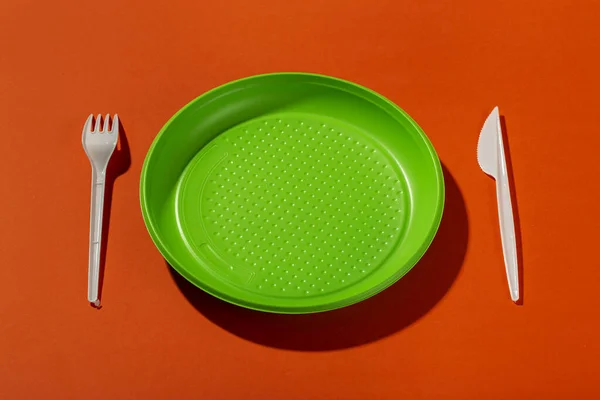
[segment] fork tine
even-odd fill
[[[112,133],[119,133],[119,119],[118,114],[114,114],[111,132]]]
[[[92,128],[93,114],[90,114],[87,119],[84,125],[83,130],[83,135],[85,136],[87,134],[92,132]]]
[[[101,131],[101,114],[98,114],[98,117],[97,115],[95,125],[94,132],[96,133],[100,133]]]
[[[108,127],[109,129],[109,124],[110,114],[106,114],[105,118],[104,119],[104,124],[103,131],[104,133],[108,133],[109,132]]]

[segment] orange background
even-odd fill
[[[4,0],[0,4],[0,169],[3,173],[0,200],[0,399],[521,399],[600,399],[599,289],[600,269],[596,253],[599,223],[597,151],[599,147],[600,35],[598,1],[365,0],[243,1],[67,1]],[[196,290],[170,272],[144,228],[138,201],[138,182],[143,158],[156,133],[172,114],[200,93],[230,80],[258,73],[289,70],[325,73],[358,82],[384,94],[411,114],[429,135],[447,169],[447,207],[438,237],[421,263],[394,287],[363,303],[337,312],[296,317],[261,314],[229,306]],[[113,181],[102,308],[96,311],[86,303],[90,167],[81,145],[81,128],[89,113],[120,114],[128,145],[112,163]],[[524,300],[521,306],[510,303],[502,259],[493,182],[478,169],[475,146],[484,119],[496,104],[505,117],[514,175],[522,245]]]

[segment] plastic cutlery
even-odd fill
[[[116,146],[119,133],[119,120],[116,114],[113,118],[111,130],[109,127],[110,115],[106,114],[103,127],[101,125],[101,114],[96,117],[95,125],[93,128],[93,114],[88,117],[83,128],[82,141],[83,147],[90,161],[92,168],[91,202],[90,211],[90,232],[88,278],[88,301],[96,307],[100,307],[99,290],[100,258],[101,250],[102,224],[106,171],[109,160]]]
[[[520,292],[519,286],[517,252],[514,221],[510,190],[509,178],[507,172],[506,160],[498,107],[495,107],[486,120],[480,134],[477,150],[477,159],[482,170],[496,180],[496,187],[500,228],[503,253],[511,299],[516,302],[519,298]]]

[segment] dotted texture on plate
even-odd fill
[[[331,121],[315,120],[308,115],[251,120],[222,134],[210,143],[220,148],[226,156],[212,170],[206,180],[200,206],[204,225],[211,245],[233,268],[237,265],[252,271],[253,276],[246,289],[268,295],[291,297],[312,296],[337,290],[361,280],[381,264],[395,246],[403,230],[405,210],[409,206],[401,174],[381,150],[356,129]]]

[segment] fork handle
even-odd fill
[[[91,202],[90,211],[90,232],[89,253],[88,276],[88,301],[97,307],[100,306],[99,291],[100,260],[101,250],[102,226],[105,185],[105,171],[99,171],[95,168],[92,168]]]

